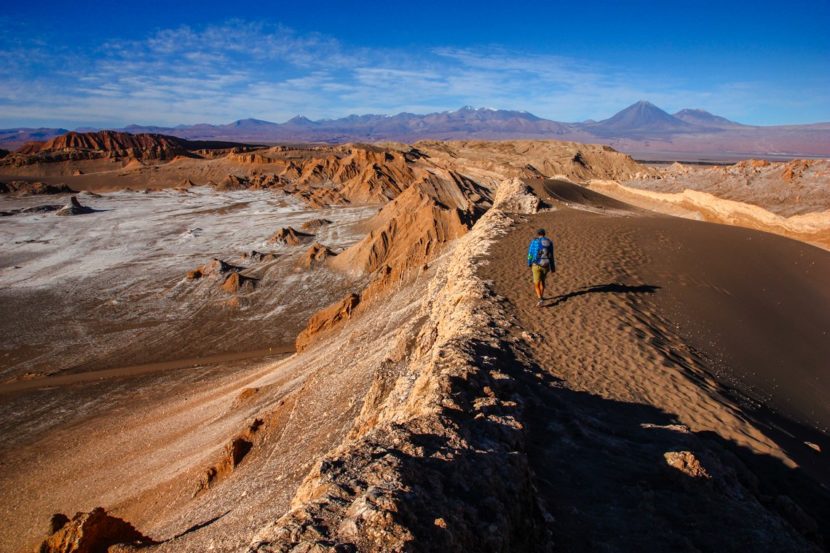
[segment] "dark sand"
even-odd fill
[[[790,239],[746,229],[659,216],[632,209],[627,217],[607,217],[582,211],[569,210],[538,215],[516,234],[507,247],[516,249],[516,257],[522,259],[536,225],[546,227],[554,238],[562,271],[550,279],[548,308],[555,308],[582,295],[597,293],[624,293],[626,289],[615,289],[613,279],[655,287],[654,293],[647,296],[659,314],[671,321],[684,341],[709,361],[708,367],[722,383],[796,421],[826,433],[830,430],[830,286],[830,253]],[[547,181],[549,196],[602,210],[626,207],[623,203],[563,182]],[[569,253],[575,248],[592,248],[595,252],[585,251],[581,258]],[[577,283],[564,280],[565,275],[580,272]],[[518,294],[533,291],[519,287]],[[527,278],[516,272],[513,278]]]
[[[773,512],[790,498],[817,522],[830,516],[828,447],[828,375],[830,312],[830,253],[781,237],[743,229],[657,216],[568,189],[567,183],[557,183],[545,197],[558,210],[529,216],[496,244],[479,272],[508,303],[550,388],[528,384],[529,401],[530,462],[536,475],[539,494],[555,518],[552,526],[559,551],[705,550],[709,551],[782,550],[791,528],[761,525],[752,502],[723,491],[731,479],[752,482],[760,503]],[[544,307],[537,307],[525,258],[528,243],[539,226],[547,229],[556,246],[557,272],[549,276]],[[661,473],[666,452],[691,451],[714,476],[714,486]],[[720,463],[747,470],[736,475]]]

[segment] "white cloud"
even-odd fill
[[[131,123],[168,125],[203,122],[220,123],[247,117],[282,121],[300,113],[312,118],[331,118],[353,113],[382,113],[442,111],[465,105],[488,106],[529,111],[540,116],[567,121],[606,117],[638,99],[648,99],[671,111],[685,107],[700,107],[732,117],[757,117],[760,110],[777,102],[794,110],[828,102],[828,89],[817,85],[809,98],[793,99],[786,90],[764,83],[723,82],[707,86],[663,75],[635,73],[630,68],[555,55],[530,54],[497,47],[465,48],[444,47],[426,51],[350,48],[333,38],[315,34],[301,35],[281,25],[235,20],[199,28],[185,26],[159,31],[141,41],[109,41],[92,51],[76,50],[12,32],[0,41],[0,125],[41,124],[117,126]]]

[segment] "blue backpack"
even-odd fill
[[[548,237],[538,237],[531,242],[528,255],[528,264],[535,264],[547,268],[551,268],[554,262],[553,253],[553,243]]]

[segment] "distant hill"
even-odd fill
[[[169,128],[130,126],[122,130],[130,132],[148,132],[169,134],[187,139],[284,142],[300,141],[331,142],[391,140],[410,141],[422,139],[456,139],[479,138],[501,139],[516,138],[547,138],[572,132],[574,126],[541,118],[526,112],[481,108],[477,109],[467,106],[459,110],[421,115],[402,113],[395,115],[351,115],[343,118],[314,121],[302,116],[297,116],[281,124],[253,119],[239,120],[226,125],[198,125]]]
[[[26,143],[36,141],[45,141],[70,131],[63,128],[12,128],[10,129],[0,129],[0,147],[10,150],[15,150]]]
[[[569,123],[548,120],[524,111],[464,107],[458,110],[425,114],[401,113],[394,115],[351,115],[336,119],[312,120],[300,115],[281,123],[255,119],[243,119],[224,125],[200,124],[169,127],[132,125],[116,130],[136,134],[160,134],[191,140],[260,143],[320,142],[327,143],[391,141],[412,142],[424,139],[447,140],[483,139],[494,140],[521,139],[551,139],[608,144],[626,153],[648,156],[652,153],[662,153],[664,158],[690,159],[708,155],[735,158],[776,156],[781,157],[830,156],[830,123],[762,127],[744,125],[700,109],[683,109],[672,115],[648,101],[640,101],[604,120]],[[12,150],[29,141],[43,141],[67,133],[66,129],[7,129],[0,131],[0,147]]]
[[[675,118],[690,124],[702,127],[721,128],[729,128],[742,127],[743,125],[720,116],[715,115],[702,109],[684,109],[672,114]]]
[[[187,156],[195,150],[232,148],[242,146],[240,143],[209,141],[192,141],[169,135],[146,133],[132,133],[110,130],[93,132],[68,132],[44,142],[29,142],[18,148],[17,153],[27,155],[37,155],[43,158],[62,159],[66,152],[76,152],[72,159],[95,158],[105,154],[120,157],[130,157],[140,159],[172,159],[177,156]]]
[[[607,119],[591,124],[583,124],[582,128],[597,136],[621,136],[625,137],[640,136],[651,136],[675,133],[682,133],[694,130],[694,125],[673,116],[647,101],[639,101]]]

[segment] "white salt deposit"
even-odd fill
[[[89,370],[218,353],[249,351],[290,344],[313,311],[336,300],[358,283],[323,267],[310,271],[297,268],[297,261],[315,239],[336,252],[356,242],[364,232],[357,223],[377,213],[377,206],[339,207],[313,210],[289,196],[268,191],[219,192],[203,186],[186,192],[168,190],[146,193],[124,191],[98,196],[79,194],[80,201],[99,212],[63,218],[52,213],[22,214],[0,218],[0,308],[5,316],[0,321],[4,343],[0,345],[0,379],[29,372],[51,374],[69,369]],[[254,278],[254,286],[232,293],[221,288],[225,276],[188,280],[186,273],[210,262],[213,257],[244,268],[243,275]],[[333,221],[297,247],[268,243],[268,238],[281,227],[300,228],[303,222],[320,217]],[[0,211],[67,202],[67,196],[51,197],[0,198]],[[277,259],[258,261],[244,256],[253,250],[277,254]]]

